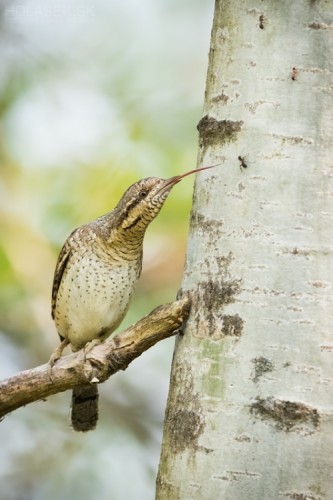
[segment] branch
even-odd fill
[[[35,401],[43,399],[51,395],[89,383],[102,383],[119,370],[125,370],[132,361],[158,342],[176,334],[177,330],[188,317],[190,306],[190,300],[188,296],[183,296],[183,298],[172,303],[160,306],[136,323],[114,337],[101,344],[95,345],[87,354],[85,360],[83,350],[60,358],[52,369],[52,380],[50,376],[48,363],[35,368],[24,371],[0,383],[0,419],[10,412]]]

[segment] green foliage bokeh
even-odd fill
[[[99,0],[92,5],[75,0],[69,2],[57,1],[28,0],[1,4],[0,12],[0,310],[1,378],[45,362],[57,344],[57,335],[50,316],[50,293],[56,258],[63,242],[74,228],[112,209],[128,186],[143,176],[167,177],[196,167],[197,150],[196,125],[201,116],[213,4],[199,1],[185,2],[146,0],[142,3]],[[101,414],[98,430],[86,436],[74,434],[68,427],[69,394],[59,395],[16,412],[0,424],[1,447],[0,456],[3,498],[21,499],[68,498],[148,499],[154,497],[154,487],[173,344],[172,340],[149,351],[123,374],[118,374],[101,388]],[[135,321],[161,302],[173,300],[180,285],[185,254],[193,181],[190,177],[176,187],[159,216],[146,235],[144,270],[131,308],[122,326]]]

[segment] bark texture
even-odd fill
[[[321,0],[275,1],[217,0],[213,25],[203,118],[199,123],[199,165],[221,163],[223,167],[200,174],[196,182],[185,271],[182,288],[190,293],[192,305],[184,336],[177,339],[171,377],[157,487],[157,499],[221,499],[225,500],[270,499],[333,499],[333,337],[332,333],[333,313],[332,278],[333,272],[333,162],[333,2]]]

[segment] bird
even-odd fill
[[[54,365],[61,356],[64,348],[69,344],[73,352],[88,348],[96,343],[103,342],[119,325],[125,316],[137,282],[140,276],[142,265],[143,243],[146,229],[159,213],[172,188],[186,176],[216,166],[216,165],[191,170],[183,174],[164,179],[156,177],[150,177],[139,180],[127,189],[114,209],[92,221],[77,228],[69,235],[60,252],[56,265],[52,289],[52,315],[61,343],[50,357],[49,364],[51,372]],[[71,424],[74,431],[85,432],[95,429],[98,418],[98,388],[96,382],[75,387],[72,392],[71,415]]]

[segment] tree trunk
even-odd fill
[[[333,358],[333,299],[332,295],[333,251],[332,215],[333,147],[333,67],[333,4],[324,0],[270,0],[249,2],[245,0],[217,0],[212,33],[204,113],[198,126],[200,138],[199,165],[222,163],[220,167],[199,174],[195,189],[186,265],[182,289],[190,292],[192,307],[184,336],[179,336],[174,355],[157,486],[157,499],[221,499],[226,500],[279,499],[333,499]]]

